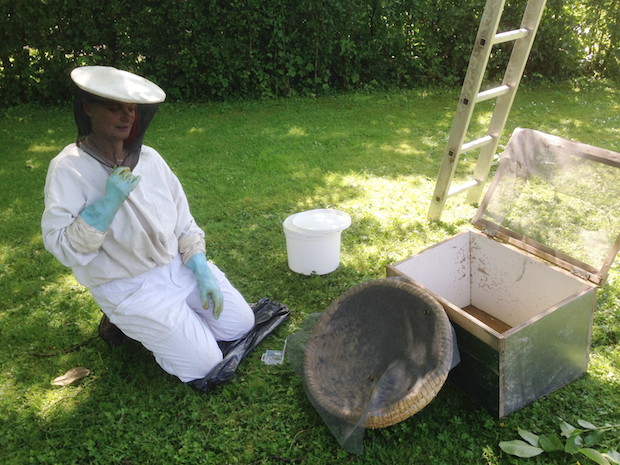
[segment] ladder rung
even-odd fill
[[[460,153],[463,153],[483,146],[488,144],[493,140],[493,136],[488,135],[481,138],[467,143],[462,145]]]
[[[506,42],[511,40],[515,40],[529,36],[530,30],[525,28],[520,28],[520,29],[504,32],[496,34],[493,40],[493,45]]]
[[[493,98],[495,98],[508,93],[510,90],[510,86],[506,85],[502,85],[495,88],[489,89],[479,93],[477,95],[475,102],[479,102]]]
[[[448,198],[454,196],[478,186],[480,183],[480,181],[472,180],[464,184],[463,185],[452,188],[450,190],[447,195]]]

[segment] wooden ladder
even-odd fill
[[[505,0],[487,0],[480,24],[445,151],[429,211],[429,220],[439,221],[447,199],[458,194],[468,192],[466,203],[474,204],[478,202],[490,170],[496,150],[513,102],[546,4],[546,0],[528,0],[520,28],[512,31],[497,33],[498,26],[504,9]],[[480,90],[491,52],[493,46],[510,41],[516,41],[501,85],[484,91]],[[475,104],[493,98],[497,98],[494,110],[486,135],[479,139],[464,143]],[[472,179],[461,186],[451,188],[452,182],[460,154],[481,148]]]

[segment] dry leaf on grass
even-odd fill
[[[63,386],[67,386],[77,380],[89,375],[90,370],[84,367],[75,367],[66,372],[65,374],[54,379],[52,382],[53,385]]]

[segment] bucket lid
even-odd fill
[[[346,213],[341,211],[330,209],[317,209],[303,212],[293,215],[292,222],[295,227],[308,232],[319,233],[331,233],[341,231],[347,228],[351,225],[351,217]]]

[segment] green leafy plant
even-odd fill
[[[579,418],[578,422],[580,429],[564,421],[560,422],[561,436],[567,439],[563,442],[554,432],[540,435],[518,428],[519,435],[526,441],[516,440],[500,442],[499,446],[505,453],[524,458],[534,457],[546,452],[563,451],[572,455],[580,453],[601,465],[620,464],[620,453],[612,449],[605,452],[601,452],[593,447],[601,442],[606,432],[620,428],[620,424],[607,424],[600,427]]]

